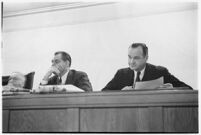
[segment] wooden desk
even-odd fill
[[[194,132],[198,133],[198,91],[194,90],[164,90],[162,91],[130,91],[108,92],[75,93],[59,94],[34,94],[10,96],[3,96],[3,132]]]

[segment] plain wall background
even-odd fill
[[[94,91],[98,91],[104,87],[113,77],[117,70],[121,68],[128,67],[127,56],[127,52],[128,46],[135,42],[141,42],[146,43],[149,48],[149,58],[148,62],[153,64],[167,67],[171,73],[181,80],[190,85],[196,90],[198,87],[197,76],[198,72],[197,55],[197,20],[197,9],[190,9],[164,12],[144,13],[134,15],[134,11],[130,12],[132,8],[124,8],[129,6],[133,3],[123,4],[120,3],[116,4],[104,5],[75,9],[71,9],[51,12],[9,17],[3,19],[3,37],[2,60],[2,72],[4,76],[18,70],[23,73],[27,73],[32,71],[36,71],[34,82],[34,88],[37,88],[40,81],[50,66],[55,51],[63,50],[64,51],[69,52],[72,58],[72,69],[84,71],[87,73],[92,84]]]

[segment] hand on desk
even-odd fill
[[[12,86],[7,85],[2,87],[3,92],[6,91],[8,91],[16,89],[16,88]]]
[[[125,87],[120,90],[134,90],[132,86],[125,86]]]
[[[174,86],[170,83],[165,83],[167,84],[164,84],[156,88],[157,89],[172,89],[173,87]]]

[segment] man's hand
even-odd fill
[[[60,71],[58,67],[56,66],[52,66],[49,71],[50,71],[51,75],[53,72],[53,74],[58,75],[60,74]]]
[[[44,81],[48,81],[49,78],[52,74],[59,75],[60,73],[59,69],[55,66],[52,66],[45,75],[43,79]]]
[[[172,89],[173,87],[174,86],[170,83],[167,83],[162,85],[158,87],[156,88],[158,89]]]
[[[120,90],[133,90],[135,89],[131,86],[125,86],[125,87]]]

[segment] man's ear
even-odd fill
[[[70,68],[70,63],[67,59],[66,63],[69,68]]]
[[[147,62],[148,59],[148,55],[145,56]]]

